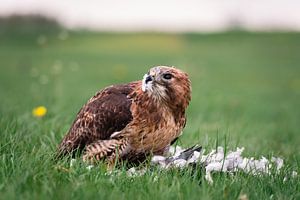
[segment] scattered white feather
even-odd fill
[[[71,159],[70,162],[70,168],[71,168],[76,164],[77,160],[75,159]],[[89,165],[85,168],[90,171],[94,166],[95,165]]]
[[[94,166],[92,165],[90,165],[85,168],[90,171]]]
[[[194,151],[192,157],[187,160],[188,165],[189,164],[191,163],[195,163],[199,162],[201,154],[200,152],[196,151]]]
[[[154,156],[152,159],[152,164],[160,166],[162,168],[178,168],[182,169],[190,164],[198,163],[204,167],[206,173],[205,177],[208,182],[213,183],[213,180],[211,174],[214,172],[219,172],[230,173],[240,171],[250,174],[254,175],[265,174],[270,174],[270,169],[274,166],[278,173],[284,164],[283,159],[275,157],[272,157],[271,162],[265,157],[263,156],[259,159],[255,159],[252,157],[249,158],[241,156],[244,150],[244,147],[238,148],[234,151],[229,151],[226,156],[223,147],[219,147],[204,155],[205,150],[200,151],[192,151],[185,160],[186,155],[182,155],[187,151],[179,146],[174,147],[170,147],[169,152],[171,156],[167,157],[161,156]]]
[[[172,162],[172,166],[180,168],[184,168],[186,166],[187,162],[185,159],[177,159]]]
[[[146,172],[146,168],[145,168],[138,170],[134,167],[133,167],[128,170],[127,171],[127,176],[132,177],[143,176]]]
[[[133,167],[127,170],[127,175],[130,176],[135,176],[136,174],[136,169]]]
[[[217,149],[213,149],[212,151],[205,155],[205,149],[201,149],[198,145],[188,149],[184,149],[179,146],[174,147],[170,146],[168,156],[154,155],[151,160],[151,165],[158,166],[163,169],[177,168],[182,169],[192,164],[198,164],[205,168],[205,178],[209,183],[213,183],[212,173],[216,172],[220,172],[232,174],[235,172],[239,171],[247,173],[247,174],[256,175],[264,174],[271,175],[271,169],[275,169],[275,173],[279,173],[281,169],[284,165],[283,159],[278,157],[273,157],[269,160],[263,156],[259,159],[255,159],[252,157],[243,157],[242,154],[244,150],[244,147],[240,148],[239,147],[234,151],[229,151],[226,155],[223,147],[218,147]],[[138,170],[133,167],[126,171],[128,177],[134,177],[143,176],[146,172],[148,168],[143,168]],[[289,175],[284,178],[284,182],[291,178],[295,178],[299,175],[296,171],[292,171]],[[70,163],[70,167],[74,166],[76,160],[72,159]],[[90,171],[94,166],[90,165],[85,168]],[[154,176],[154,181],[158,180],[158,176]],[[112,175],[111,172],[106,175]]]
[[[161,156],[156,156],[158,155],[154,156],[153,156],[151,160],[151,162],[156,164],[157,163],[165,162],[166,158],[167,157]]]
[[[298,175],[299,174],[295,171],[293,171],[291,176],[293,177],[291,178],[296,178]]]
[[[293,178],[293,179],[297,178],[298,174],[296,171],[292,171],[291,174],[288,174],[284,177],[283,182],[285,182],[290,179]]]
[[[181,148],[183,147],[178,146],[172,147],[174,146],[170,146],[169,150],[169,154],[174,157],[176,157],[180,155],[180,153],[181,153],[185,150]]]
[[[70,163],[70,167],[73,167],[75,165],[76,161],[76,159],[71,159]]]
[[[156,164],[164,168],[166,167],[166,161],[165,163],[166,157],[162,156],[156,156],[158,155],[154,156],[153,156],[151,160],[152,165],[153,164]]]
[[[158,180],[158,176],[154,176],[153,181],[153,182],[157,182]]]
[[[284,164],[283,159],[280,158],[272,157],[271,161],[275,163],[277,168],[277,172],[278,171],[282,168]]]

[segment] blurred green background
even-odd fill
[[[45,105],[48,109],[48,118],[62,117],[65,121],[62,129],[56,130],[57,135],[62,136],[80,108],[95,92],[108,85],[128,82],[141,79],[150,67],[157,65],[166,65],[175,66],[188,72],[192,81],[193,94],[191,104],[188,111],[188,122],[182,142],[187,145],[194,142],[195,137],[201,143],[204,135],[209,138],[216,133],[226,133],[242,145],[253,151],[263,149],[289,155],[299,152],[300,108],[300,53],[300,35],[296,33],[257,33],[233,32],[214,34],[176,34],[138,33],[124,34],[80,32],[71,32],[62,29],[51,23],[46,21],[44,27],[27,24],[12,24],[1,33],[0,60],[1,113],[8,113],[17,118],[27,116],[29,121],[37,120],[30,116],[33,108],[39,105]],[[39,134],[47,136],[47,131]]]
[[[0,40],[0,126],[1,133],[0,148],[3,164],[10,155],[14,162],[11,166],[17,165],[38,152],[53,152],[83,104],[97,91],[112,84],[123,83],[141,79],[150,67],[158,65],[166,65],[175,66],[189,73],[192,84],[192,100],[187,113],[188,119],[187,125],[179,145],[188,146],[198,143],[207,148],[214,146],[216,142],[231,147],[242,146],[246,147],[245,154],[258,155],[273,155],[281,156],[292,166],[296,166],[300,159],[300,120],[300,33],[254,33],[238,31],[210,34],[116,33],[102,33],[66,30],[49,22],[41,22],[47,25],[38,27],[29,23],[1,23]],[[44,106],[49,110],[45,118],[39,119],[32,116],[32,109],[40,105]],[[2,180],[9,176],[3,168]]]

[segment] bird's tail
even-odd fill
[[[84,146],[84,138],[82,137],[74,137],[73,135],[69,134],[65,136],[62,141],[59,145],[57,149],[57,152],[55,157],[56,159],[60,159],[66,156],[74,157],[77,153],[79,153],[83,150]]]

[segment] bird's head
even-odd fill
[[[142,91],[153,97],[156,100],[164,102],[168,104],[179,108],[180,107],[186,108],[191,100],[191,87],[189,78],[188,74],[178,69],[173,67],[162,66],[158,66],[150,69],[148,73],[144,75],[142,82]]]

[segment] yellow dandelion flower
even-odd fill
[[[38,118],[45,116],[47,112],[47,108],[43,106],[39,106],[35,108],[34,108],[32,112],[33,116],[36,117],[40,117]]]

